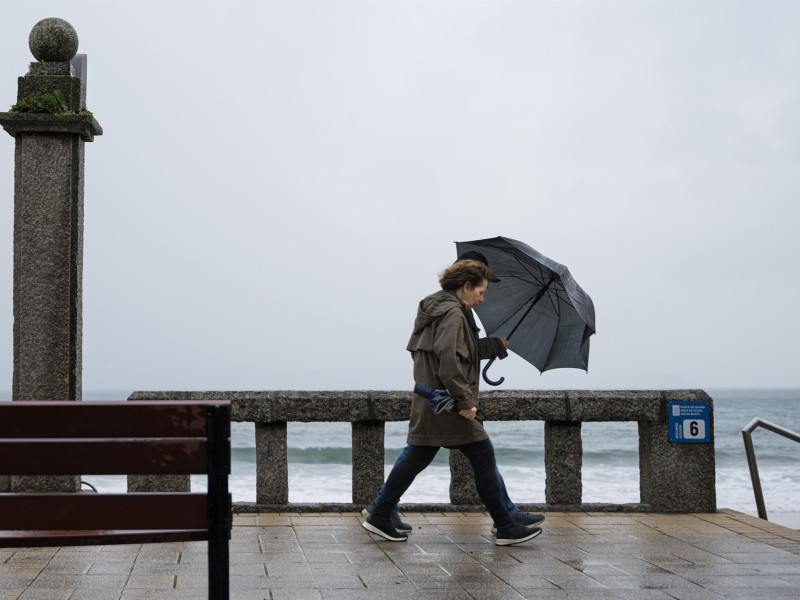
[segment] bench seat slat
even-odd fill
[[[39,530],[28,530],[0,531],[0,547],[48,547],[148,543],[174,542],[193,541],[203,541],[208,539],[208,531],[200,529],[170,530],[163,529],[159,530],[54,530],[49,531]]]
[[[85,401],[19,402],[0,402],[0,437],[7,438],[158,437],[198,437],[207,435],[207,407],[221,402],[189,402],[111,401],[107,402]]]
[[[0,439],[0,475],[43,475],[80,474],[88,475],[101,474],[207,474],[207,438],[134,439],[29,439]]]
[[[105,494],[79,493],[15,494],[0,494],[0,530],[56,529],[71,530],[110,529],[120,530],[133,529],[207,529],[208,511],[207,493],[149,493]]]

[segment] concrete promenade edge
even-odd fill
[[[526,544],[501,548],[492,543],[490,516],[484,513],[405,513],[403,518],[415,527],[407,543],[392,543],[375,538],[361,528],[359,513],[268,513],[235,515],[231,547],[231,598],[242,600],[397,599],[406,598],[439,600],[562,599],[698,600],[728,598],[800,598],[800,532],[730,510],[713,513],[679,514],[576,512],[548,513],[543,535]],[[206,599],[207,555],[205,542],[186,543],[0,550],[0,600]]]

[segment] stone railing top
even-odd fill
[[[409,417],[412,393],[405,391],[355,391],[139,391],[132,393],[128,400],[230,400],[232,404],[232,420],[242,422],[325,422],[406,421]],[[702,390],[688,390],[598,391],[576,390],[553,391],[509,390],[481,392],[480,397],[481,409],[486,421],[534,420],[571,422],[598,421],[665,421],[667,401],[698,401],[712,403],[712,398]]]

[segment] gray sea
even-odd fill
[[[800,433],[800,389],[707,389],[714,399],[718,506],[756,515],[755,504],[740,431],[756,416]],[[351,491],[351,433],[349,423],[312,424],[290,423],[288,427],[290,502],[349,502]],[[584,446],[583,469],[583,502],[633,503],[639,501],[638,476],[638,435],[636,423],[583,423],[582,434]],[[490,422],[485,424],[494,444],[499,465],[512,499],[518,502],[544,503],[544,473],[543,422]],[[800,528],[800,445],[760,428],[753,436],[767,509],[771,520]],[[233,426],[233,463],[230,484],[235,501],[255,501],[255,469],[254,424],[236,422]],[[420,475],[404,497],[404,502],[448,502],[448,479],[447,450],[442,450],[432,465]],[[386,429],[386,474],[405,443],[407,423],[388,423]],[[121,491],[125,489],[124,479],[117,477],[86,476],[86,480],[102,491]],[[121,400],[127,398],[129,391],[84,391],[84,400]],[[205,485],[201,477],[192,483],[197,490]],[[10,399],[10,392],[0,393],[0,399]]]

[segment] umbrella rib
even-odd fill
[[[537,262],[536,265],[539,271],[539,275],[542,280],[538,280],[535,273],[531,271],[528,267],[520,258],[516,253],[506,252],[506,253],[511,255],[522,268],[524,270],[532,277],[533,277],[535,282],[540,285],[544,285],[546,276],[542,271],[542,265]]]
[[[559,279],[560,288],[556,288],[553,290],[555,295],[559,301],[566,303],[569,307],[575,308],[570,300],[565,288],[563,287],[563,283]],[[554,304],[554,308],[558,311],[560,310]],[[558,292],[563,292],[563,297],[562,295]],[[560,315],[560,311],[558,314]],[[552,297],[551,300],[552,303]]]
[[[555,289],[553,295],[548,297],[556,313],[560,318],[561,314],[560,307],[560,302],[554,301],[553,296],[555,296],[556,300],[562,300],[558,293],[559,289]]]
[[[551,295],[548,294],[548,298],[555,311],[557,316],[560,318],[561,314],[560,306],[560,302],[555,302],[553,298],[554,296],[557,300],[561,300],[557,290]]]
[[[492,329],[493,331],[497,331],[507,323],[526,306],[528,302],[533,300],[535,298],[531,297],[519,308],[521,309],[517,311],[508,316],[505,320]]]

